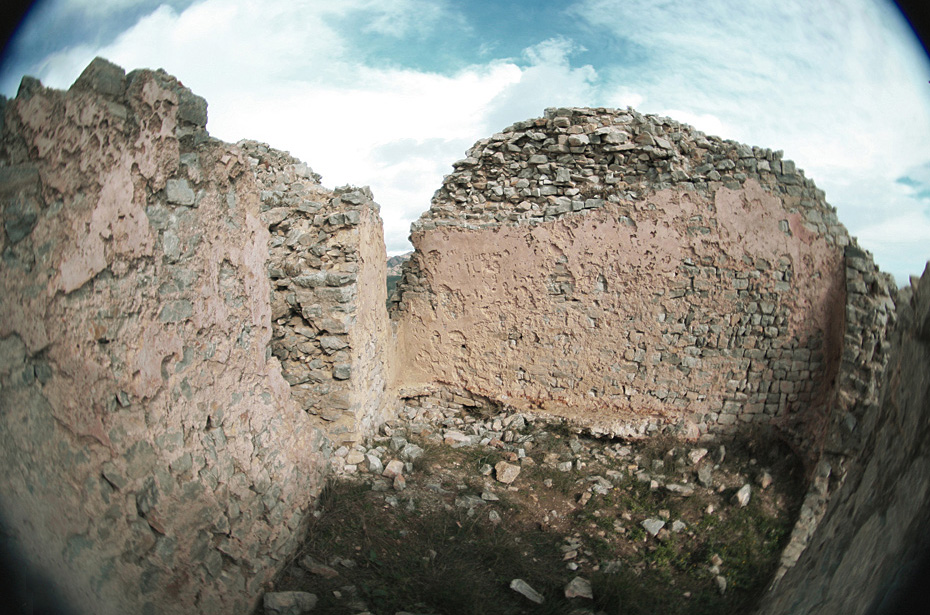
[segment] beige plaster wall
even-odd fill
[[[622,170],[610,146],[587,143],[606,131],[585,114],[578,120],[555,115],[529,123],[539,132],[506,132],[479,143],[435,197],[433,207],[414,227],[412,238],[416,250],[404,281],[397,319],[402,384],[409,387],[435,382],[457,385],[514,407],[581,419],[586,424],[619,435],[641,434],[652,425],[677,422],[686,436],[733,430],[750,423],[778,424],[799,435],[823,429],[841,349],[845,298],[845,269],[837,235],[810,223],[805,195],[776,190],[778,179],[766,172],[734,182],[718,181],[667,187],[644,180],[635,186],[632,174],[621,181],[607,168]],[[585,136],[584,147],[568,148],[559,162],[571,175],[550,160],[546,173],[532,169],[539,151],[561,147],[560,131]],[[497,185],[528,186],[508,199],[489,188],[496,175]],[[624,122],[631,136],[637,133],[628,120],[604,112],[599,123]],[[519,148],[528,137],[540,145],[538,149]],[[598,199],[582,199],[581,192],[595,190]],[[620,150],[631,157],[637,151],[631,146]],[[463,201],[456,210],[448,201]],[[627,190],[640,188],[635,199]],[[722,144],[723,154],[735,146]]]
[[[27,78],[16,99],[6,102],[0,151],[0,254],[0,466],[0,514],[13,545],[50,581],[59,585],[68,605],[83,613],[248,612],[256,602],[264,585],[294,548],[303,521],[321,485],[327,442],[291,400],[277,360],[270,358],[270,292],[266,270],[268,230],[258,217],[258,195],[246,156],[236,147],[211,140],[205,131],[206,103],[163,72],[139,71],[127,75],[116,66],[97,59],[68,92],[49,90]]]

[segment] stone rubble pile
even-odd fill
[[[575,477],[579,496],[567,509],[585,508],[594,495],[608,495],[630,480],[647,485],[650,490],[686,499],[701,494],[733,493],[732,502],[721,498],[718,506],[709,505],[703,514],[718,514],[723,508],[744,508],[755,490],[770,490],[773,480],[770,470],[755,465],[755,459],[742,466],[732,457],[727,461],[727,446],[718,443],[712,450],[691,445],[678,446],[663,454],[641,454],[636,442],[586,439],[575,433],[567,436],[555,435],[549,430],[565,428],[533,416],[509,412],[465,391],[446,388],[410,399],[398,418],[383,425],[380,434],[350,447],[344,446],[334,451],[334,467],[341,480],[360,481],[369,486],[386,506],[411,513],[441,507],[447,510],[463,509],[468,516],[483,515],[492,523],[500,523],[505,510],[494,506],[500,499],[497,493],[527,488],[520,470],[540,465]],[[480,489],[464,475],[430,475],[418,463],[429,445],[502,452],[506,460],[477,469],[484,478]],[[653,540],[665,541],[673,534],[695,536],[689,522],[672,517],[664,510],[656,517],[638,517],[625,512],[614,522],[614,532],[625,535],[633,524],[642,527]],[[577,572],[619,569],[619,561],[599,561],[581,533],[567,536],[561,547],[567,571]],[[313,576],[332,580],[346,578],[357,563],[336,555],[323,562],[308,556],[294,564]],[[577,575],[565,586],[565,596],[592,598],[590,581]],[[722,593],[726,591],[726,571],[716,554],[706,572]],[[514,579],[510,587],[531,601],[542,604],[542,596],[522,579]],[[360,600],[351,584],[340,589],[347,599],[357,603],[350,612],[367,612],[368,606]],[[551,510],[540,520],[543,524],[556,523],[568,513]],[[554,452],[540,452],[554,438],[565,443]]]

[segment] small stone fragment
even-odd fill
[[[771,485],[773,481],[772,477],[768,471],[763,471],[759,477],[758,481],[762,490],[767,489]]]
[[[371,454],[367,454],[363,463],[363,465],[367,470],[369,472],[373,474],[380,474],[383,472],[384,468],[383,464],[379,458]]]
[[[488,503],[481,498],[474,495],[466,494],[455,498],[455,506],[460,508],[471,509],[477,507],[484,506]]]
[[[398,460],[391,460],[387,465],[382,472],[382,476],[392,479],[396,476],[401,475],[404,469],[404,465],[402,461]]]
[[[307,592],[293,591],[286,591],[284,592],[270,592],[265,594],[263,600],[264,611],[266,615],[300,615],[312,611],[316,605],[318,599],[316,595]]]
[[[698,471],[698,479],[701,484],[706,488],[710,488],[713,483],[712,469],[710,465],[706,463],[700,467]]]
[[[417,445],[412,443],[408,443],[401,449],[400,454],[401,458],[407,461],[414,461],[423,455],[424,449]]]
[[[358,451],[354,450],[348,453],[345,458],[346,464],[354,465],[358,465],[362,463],[365,459],[364,454]]]
[[[403,474],[397,474],[393,480],[393,487],[395,491],[403,491],[406,487],[406,480]]]
[[[565,588],[564,592],[566,598],[574,598],[579,597],[584,598],[593,599],[593,593],[590,581],[581,577],[575,577]]]
[[[521,467],[504,461],[500,461],[495,466],[495,475],[497,480],[505,484],[512,484],[521,471]]]
[[[696,448],[698,449],[693,449],[689,452],[688,456],[692,463],[692,464],[696,465],[707,455],[708,451],[706,448]]]
[[[727,583],[726,578],[720,575],[716,575],[715,580],[720,594],[725,594],[727,587]]]
[[[187,206],[193,205],[195,200],[195,195],[192,189],[190,188],[186,179],[168,179],[166,183],[166,197],[169,203]]]
[[[451,430],[447,430],[444,434],[444,440],[445,444],[454,446],[466,444],[470,441],[469,437],[459,431]]]
[[[691,485],[682,485],[674,483],[670,483],[665,485],[665,489],[670,492],[680,496],[687,497],[693,495],[694,491],[694,487]]]
[[[650,518],[643,521],[642,525],[652,536],[656,536],[661,529],[665,526],[665,521],[661,519],[655,518]]]
[[[309,572],[309,573],[331,579],[339,576],[339,572],[331,567],[318,562],[308,556],[300,560],[300,566]]]
[[[751,486],[747,483],[742,486],[734,496],[734,503],[738,504],[741,508],[746,506],[750,500],[751,490]]]
[[[544,601],[544,597],[536,591],[522,579],[513,579],[510,584],[510,588],[536,604],[542,604]]]

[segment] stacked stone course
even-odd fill
[[[462,386],[525,409],[565,411],[566,406],[586,408],[596,417],[623,416],[607,429],[623,436],[642,431],[642,424],[685,419],[684,433],[726,433],[752,423],[781,424],[809,452],[817,446],[797,422],[824,419],[838,360],[843,314],[830,313],[831,305],[843,303],[842,249],[851,241],[821,191],[780,153],[710,137],[669,119],[606,109],[549,109],[543,118],[518,123],[475,145],[444,181],[429,209],[411,228],[415,251],[395,296],[395,316],[416,340],[435,340],[415,346],[424,363],[437,363],[442,348],[453,357],[460,345],[468,363]],[[469,275],[487,277],[486,288],[460,288],[449,253],[438,250],[452,236],[459,242]],[[519,303],[515,313],[490,314],[502,300],[500,288],[509,288]],[[472,325],[498,346],[479,350],[458,342],[472,337]],[[456,371],[424,366],[425,377],[453,384]]]
[[[260,189],[262,218],[271,233],[268,273],[272,283],[273,354],[281,360],[283,375],[291,387],[292,398],[334,439],[349,443],[369,432],[391,414],[391,404],[387,396],[389,324],[383,307],[386,300],[386,268],[379,210],[368,187],[328,189],[320,185],[320,176],[292,156],[253,141],[242,141],[238,144],[248,155]]]
[[[764,597],[757,613],[769,615],[827,613],[891,613],[914,612],[925,605],[923,597],[930,536],[927,532],[930,513],[930,370],[930,263],[920,279],[911,278],[911,285],[896,292],[888,277],[877,270],[866,252],[846,251],[851,293],[844,359],[839,378],[840,398],[828,431],[824,455],[772,589]]]
[[[778,194],[792,197],[786,213],[802,213],[804,229],[842,247],[849,243],[849,236],[820,191],[791,160],[784,160],[782,152],[746,145],[705,134],[668,118],[602,108],[548,109],[542,118],[517,123],[490,137],[477,142],[444,180],[429,209],[412,227],[414,232],[442,226],[458,226],[466,228],[493,228],[502,224],[536,224],[609,204],[639,200],[654,192],[670,188],[710,195],[722,187],[736,191],[751,178]],[[688,234],[707,235],[716,227],[712,217],[690,220]],[[781,222],[783,232],[790,233],[787,219]]]

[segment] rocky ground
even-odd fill
[[[696,444],[659,437],[650,440],[624,441],[588,438],[565,427],[517,414],[476,415],[452,403],[448,408],[407,407],[404,418],[386,425],[367,445],[336,451],[337,477],[324,493],[319,511],[297,558],[265,596],[264,613],[552,613],[747,613],[770,579],[795,518],[804,489],[803,471],[790,452],[769,434],[753,434],[738,440]]]

